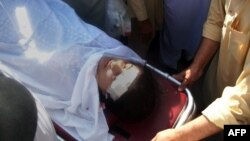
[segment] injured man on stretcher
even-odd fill
[[[108,101],[106,107],[111,109],[120,119],[129,122],[134,122],[146,118],[154,108],[155,100],[155,94],[153,78],[148,71],[143,69],[145,61],[130,49],[125,46],[118,41],[110,37],[97,28],[88,24],[81,20],[69,6],[60,0],[0,0],[0,71],[9,76],[17,80],[29,90],[34,96],[40,100],[53,120],[67,131],[78,140],[87,141],[109,141],[113,139],[112,135],[108,133],[108,127],[103,110],[104,107],[100,103],[100,95],[105,97],[104,101]]]

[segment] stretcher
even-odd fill
[[[157,132],[169,128],[175,128],[180,126],[194,117],[196,111],[196,107],[191,93],[187,88],[182,92],[177,91],[177,89],[180,84],[180,82],[175,79],[168,74],[161,71],[149,64],[146,64],[146,69],[150,69],[153,73],[159,85],[163,92],[159,95],[159,100],[158,100],[154,111],[149,117],[144,120],[137,123],[133,123],[129,124],[128,123],[124,123],[118,119],[110,112],[106,112],[106,118],[110,129],[110,133],[115,136],[114,141],[149,141],[155,136]],[[62,127],[58,126],[55,122],[54,124],[57,134],[62,141],[76,141],[76,139],[66,132]]]

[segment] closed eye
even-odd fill
[[[126,63],[123,68],[126,69],[128,69],[132,67],[133,65],[130,63]]]

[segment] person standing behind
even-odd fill
[[[202,35],[202,28],[207,16],[208,11],[210,3],[210,0],[164,0],[164,17],[163,30],[160,34],[160,43],[159,58],[155,58],[159,63],[159,67],[164,71],[171,73],[176,72],[179,68],[177,67],[179,62],[180,62],[182,57],[186,61],[191,61],[193,58],[199,46]]]
[[[163,17],[163,0],[126,0],[125,2],[127,3],[128,7],[128,11],[131,18],[132,29],[131,34],[128,38],[128,46],[138,53],[141,57],[145,58],[146,57],[149,46],[153,38],[155,37],[156,31],[160,31],[162,29]]]
[[[105,24],[106,12],[105,12],[107,9],[107,0],[62,0],[71,6],[76,12],[80,18],[84,20],[84,21],[97,27],[101,29],[101,30],[105,30]]]
[[[199,100],[203,100],[207,107],[202,111],[202,115],[178,128],[174,129],[168,129],[160,132],[150,141],[193,141],[200,140],[220,132],[224,130],[224,125],[231,125],[250,124],[250,63],[250,20],[249,16],[250,8],[250,0],[244,0],[239,1],[231,0],[212,0],[207,20],[204,26],[203,33],[203,39],[200,47],[191,65],[185,70],[178,74],[174,75],[174,77],[182,82],[182,83],[178,90],[182,90],[199,79],[203,72],[207,71],[205,75],[202,89]],[[208,70],[205,69],[207,64],[210,64]],[[210,63],[210,58],[213,61]]]
[[[80,18],[85,21],[89,24],[94,25],[94,26],[99,28],[103,31],[110,36],[114,38],[119,39],[123,36],[128,36],[124,34],[127,34],[131,32],[131,24],[127,6],[124,1],[125,0],[91,0],[93,1],[85,0],[62,0],[72,7]]]
[[[91,0],[93,1],[85,0],[62,0],[71,6],[81,18],[88,23],[93,25],[99,28],[114,38],[118,39],[127,45],[142,57],[145,58],[149,47],[149,45],[155,34],[155,31],[159,31],[161,29],[163,20],[163,0]]]

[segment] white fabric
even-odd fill
[[[122,35],[123,36],[129,35],[131,32],[131,22],[127,8],[127,7],[123,0],[107,0],[107,15],[105,29],[108,34],[113,37],[118,38]]]
[[[36,99],[36,105],[38,113],[38,119],[36,132],[34,141],[58,141],[58,139],[54,128],[51,120],[50,117],[43,106],[40,101]]]
[[[127,91],[130,86],[135,80],[137,76],[138,76],[140,71],[139,72],[139,68],[138,68],[133,65],[131,67],[122,71],[116,78],[112,83],[110,87],[109,87],[107,91],[110,95],[113,100],[117,100],[119,98]]]
[[[38,97],[54,121],[70,132],[77,140],[88,141],[108,141],[113,139],[108,133],[108,127],[102,110],[99,106],[99,101],[98,90],[95,75],[98,62],[104,52],[121,56],[143,63],[143,61],[132,51],[117,41],[109,37],[103,32],[96,28],[87,24],[79,19],[71,8],[59,0],[0,0],[0,69],[21,82],[26,87],[30,90],[32,94]]]

